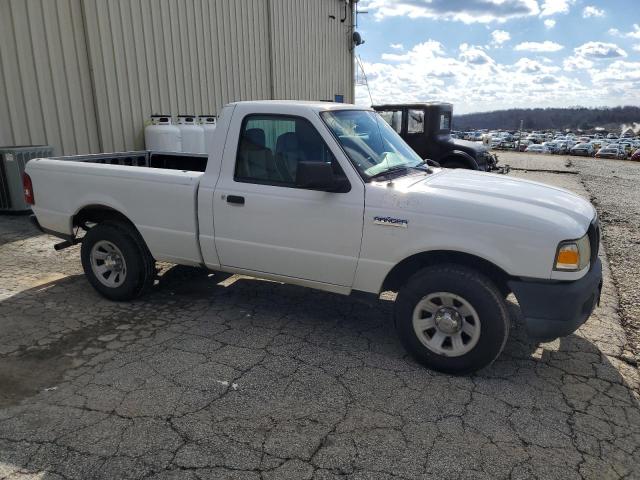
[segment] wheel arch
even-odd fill
[[[144,247],[149,251],[148,243],[141,232],[137,227],[134,222],[121,212],[113,207],[101,204],[90,204],[79,209],[72,217],[72,228],[84,227],[86,223],[94,223],[98,224],[107,221],[115,221],[126,225],[138,236]]]
[[[417,253],[404,259],[397,264],[389,271],[384,280],[381,288],[381,292],[388,291],[398,291],[407,281],[412,276],[420,270],[429,266],[448,263],[465,266],[478,271],[486,276],[495,283],[499,290],[506,295],[510,290],[507,283],[511,276],[501,268],[493,263],[481,257],[471,254],[457,251],[443,250],[436,250]]]
[[[460,150],[454,150],[449,152],[438,161],[442,166],[446,168],[447,163],[453,161],[458,161],[463,163],[468,166],[469,169],[478,170],[479,167],[476,161],[472,156],[465,152]]]
[[[72,217],[72,226],[77,227],[82,226],[86,223],[101,223],[108,220],[113,220],[125,223],[132,227],[140,233],[133,222],[124,214],[115,208],[101,204],[92,204],[81,207]]]

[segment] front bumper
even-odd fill
[[[510,170],[510,165],[506,165],[498,166],[498,158],[497,154],[487,153],[486,162],[486,171],[489,172],[503,174],[508,174]]]
[[[525,326],[530,337],[543,341],[548,341],[571,334],[576,330],[588,319],[599,302],[602,285],[602,267],[600,259],[596,259],[590,271],[581,279],[571,282],[543,282],[520,280],[512,280],[507,283],[518,300],[525,320]]]

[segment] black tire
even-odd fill
[[[407,351],[420,363],[431,369],[446,373],[460,375],[468,374],[489,365],[500,355],[508,338],[510,327],[510,319],[503,295],[491,280],[471,268],[453,264],[444,264],[425,268],[411,277],[405,286],[400,289],[395,304],[395,324],[400,340]],[[464,299],[475,311],[480,320],[479,337],[470,351],[459,356],[447,356],[437,353],[425,345],[420,339],[413,326],[413,315],[418,303],[428,296],[437,292],[448,292]]]
[[[138,297],[152,287],[156,276],[155,261],[139,233],[131,226],[123,222],[114,222],[108,221],[96,225],[87,232],[82,242],[81,253],[81,260],[85,275],[93,287],[103,296],[113,301],[126,301]],[[109,287],[99,280],[92,267],[91,260],[91,253],[94,246],[101,241],[106,241],[116,246],[122,254],[126,267],[126,275],[121,285],[113,287]]]

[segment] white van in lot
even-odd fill
[[[65,239],[58,248],[81,242],[81,259],[88,281],[105,297],[115,300],[131,300],[154,284],[156,260],[205,267],[211,270],[246,274],[343,294],[366,293],[377,297],[382,291],[396,291],[395,322],[401,342],[417,360],[436,370],[465,374],[490,364],[502,351],[511,325],[504,297],[513,292],[520,304],[529,334],[544,341],[574,332],[590,315],[599,299],[602,267],[598,259],[599,231],[595,209],[589,202],[565,190],[525,180],[473,171],[429,168],[375,112],[350,105],[278,101],[236,102],[225,107],[216,129],[214,151],[208,156],[174,160],[160,153],[138,152],[32,160],[25,169],[25,194],[34,211],[36,224],[44,231]]]

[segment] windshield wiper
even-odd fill
[[[407,174],[409,170],[413,169],[422,172],[429,173],[433,173],[433,170],[426,164],[422,164],[414,166],[409,166],[407,165],[399,167],[394,167],[390,169],[379,172],[373,175],[368,179],[374,179],[387,176],[391,174],[403,172],[405,174]]]
[[[377,173],[369,177],[370,179],[374,179],[388,176],[394,173],[405,172],[406,172],[412,167],[405,166],[401,166],[403,167],[394,167]]]

